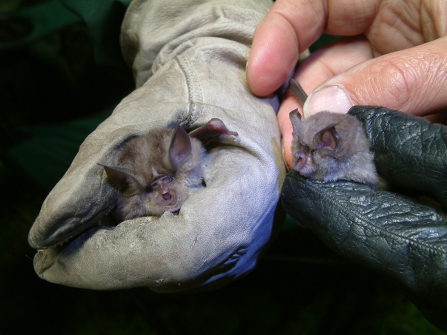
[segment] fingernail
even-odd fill
[[[303,107],[304,116],[307,117],[321,111],[328,111],[336,113],[347,113],[349,109],[353,106],[345,92],[341,87],[337,86],[328,86],[313,92],[310,94]]]

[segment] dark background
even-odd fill
[[[126,2],[114,2],[110,0],[78,1],[73,13],[83,6],[103,6],[105,14],[100,21],[105,29],[66,10],[73,1],[5,0],[0,4],[0,173],[1,196],[0,226],[3,230],[0,239],[0,334],[313,334],[444,334],[427,321],[397,285],[364,268],[342,260],[323,245],[308,231],[298,227],[289,217],[279,237],[253,272],[244,278],[217,291],[197,294],[157,294],[145,288],[104,292],[76,289],[48,283],[38,278],[33,269],[34,250],[27,245],[27,234],[45,197],[66,170],[83,140],[133,88],[131,73],[120,60],[118,48],[118,32]],[[332,39],[325,36],[314,49]]]

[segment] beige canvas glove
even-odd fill
[[[144,286],[160,291],[177,291],[221,284],[238,277],[253,269],[261,252],[274,233],[274,215],[285,170],[280,149],[280,136],[276,120],[277,99],[259,99],[250,94],[245,78],[245,66],[254,29],[269,9],[271,1],[169,1],[134,1],[128,9],[122,28],[122,46],[125,59],[132,65],[138,88],[119,104],[112,115],[85,140],[68,171],[47,197],[29,235],[29,243],[38,250],[34,260],[35,270],[41,278],[58,284],[91,289],[114,289]],[[122,222],[116,227],[95,226],[96,222],[113,208],[117,193],[105,180],[103,171],[97,162],[114,165],[120,143],[131,136],[143,134],[151,129],[179,123],[187,129],[194,129],[215,117],[222,119],[230,130],[238,132],[239,137],[236,141],[228,139],[210,153],[205,176],[206,187],[192,191],[177,217],[168,211],[160,217],[144,217]]]

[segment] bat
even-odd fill
[[[221,135],[237,137],[238,133],[228,130],[223,122],[219,119],[213,118],[206,124],[196,129],[189,134],[179,125],[174,127],[153,129],[144,135],[127,139],[121,146],[115,167],[97,163],[105,169],[108,183],[119,192],[114,215],[118,222],[144,216],[160,216],[167,211],[178,214],[182,205],[187,198],[191,189],[206,186],[204,182],[204,173],[202,163],[206,153],[205,147],[219,139]]]
[[[303,176],[311,179],[327,181],[348,180],[366,184],[375,188],[378,182],[378,177],[374,161],[374,156],[370,149],[370,143],[366,136],[361,122],[354,116],[347,114],[341,114],[324,111],[315,114],[303,120],[297,109],[290,112],[289,117],[293,128],[292,151],[294,169]],[[303,103],[307,97],[298,82],[294,82],[290,91]]]

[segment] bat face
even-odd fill
[[[292,148],[294,169],[304,176],[309,178],[327,181],[333,181],[342,179],[355,181],[375,186],[378,178],[373,160],[373,155],[370,151],[370,144],[364,133],[361,123],[353,116],[346,114],[339,114],[327,112],[320,112],[302,120],[300,115],[297,110],[290,112],[290,118],[293,128],[293,135]]]
[[[238,133],[228,130],[222,120],[213,118],[206,124],[196,129],[188,135],[184,129],[180,126],[170,129],[154,129],[142,136],[130,138],[122,144],[118,157],[116,166],[107,166],[102,164],[107,175],[107,182],[119,192],[115,214],[116,218],[120,221],[146,216],[160,216],[167,211],[177,214],[190,193],[190,190],[204,185],[204,173],[202,167],[202,159],[206,153],[203,145],[214,143],[222,136],[229,137],[237,137]]]
[[[320,118],[309,118],[306,122],[302,120],[298,113],[292,115],[293,111],[290,116],[294,130],[293,134],[292,151],[294,153],[293,158],[294,169],[302,175],[306,177],[312,177],[316,179],[323,179],[324,171],[324,167],[330,165],[336,158],[337,150],[339,143],[339,135],[335,127],[338,122],[334,123],[321,122]]]
[[[167,211],[177,214],[187,197],[191,188],[201,186],[203,181],[203,175],[201,163],[204,150],[199,140],[190,137],[182,127],[179,126],[175,129],[155,129],[140,137],[132,138],[123,144],[117,160],[117,167],[104,166],[107,176],[107,182],[119,191],[120,195],[116,208],[116,215],[119,220],[125,220],[148,215],[160,216]]]

